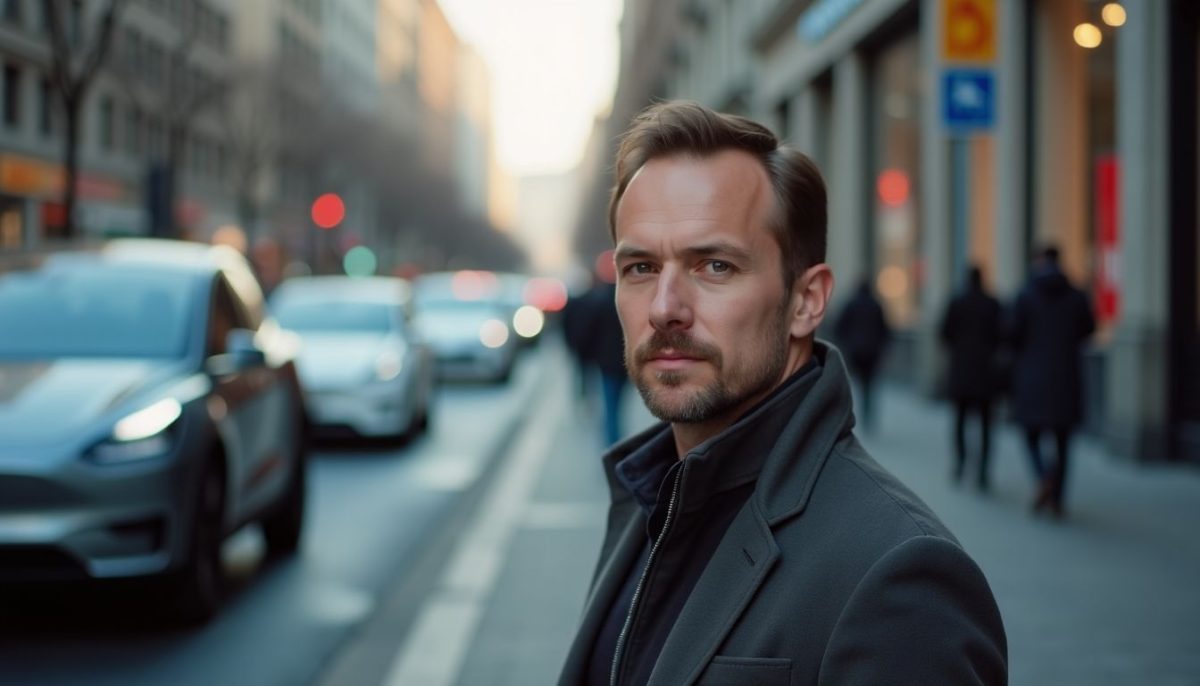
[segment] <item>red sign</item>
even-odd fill
[[[1095,229],[1097,262],[1095,290],[1096,294],[1095,304],[1097,317],[1101,322],[1114,322],[1119,315],[1121,272],[1121,258],[1119,220],[1119,161],[1116,155],[1105,155],[1097,158],[1095,165]]]

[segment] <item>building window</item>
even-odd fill
[[[110,96],[105,96],[101,99],[99,110],[100,128],[99,137],[101,150],[106,151],[112,151],[115,144],[115,123],[114,102]]]
[[[131,106],[126,113],[126,120],[125,141],[126,149],[129,155],[136,158],[141,155],[143,149],[142,140],[143,117],[141,112],[136,108]]]
[[[3,91],[4,95],[3,108],[3,117],[5,125],[11,128],[19,127],[20,97],[20,70],[15,64],[5,64],[3,71]]]
[[[21,20],[21,0],[4,0],[2,4],[2,16],[5,21],[15,24],[19,24]]]
[[[53,115],[57,94],[49,78],[43,77],[39,81],[38,115],[38,126],[40,134],[45,137],[51,136],[53,131]]]

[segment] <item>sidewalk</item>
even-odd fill
[[[1189,468],[1140,466],[1112,460],[1082,437],[1076,442],[1066,521],[1058,522],[1028,514],[1032,485],[1019,436],[1007,425],[996,432],[990,495],[949,483],[951,411],[899,388],[880,388],[880,429],[862,438],[875,457],[917,491],[947,523],[984,570],[998,599],[1008,632],[1012,684],[1195,684],[1200,676],[1200,513],[1200,472]],[[572,392],[572,402],[550,448],[458,675],[458,684],[522,685],[554,683],[575,628],[603,532],[607,498],[597,458],[601,449],[595,422]],[[651,421],[632,387],[626,400],[630,431]]]

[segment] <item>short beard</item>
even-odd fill
[[[685,333],[656,331],[648,341],[631,354],[626,350],[627,365],[633,372],[633,380],[646,406],[655,417],[664,422],[687,424],[703,423],[720,416],[741,404],[747,399],[765,392],[778,382],[787,363],[788,341],[785,322],[787,310],[785,302],[767,335],[769,341],[774,343],[763,358],[752,360],[743,373],[732,379],[723,378],[724,361],[720,350],[712,346],[693,340]],[[711,383],[677,403],[671,403],[661,396],[645,376],[645,366],[655,354],[667,349],[691,357],[704,360],[713,365],[717,376]],[[675,370],[654,372],[654,379],[665,388],[674,388],[682,385],[687,378],[686,373]]]

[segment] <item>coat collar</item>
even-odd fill
[[[698,483],[698,479],[719,479],[725,484],[742,483],[757,478],[758,482],[753,497],[768,523],[773,524],[800,513],[807,503],[813,481],[835,441],[854,427],[849,379],[838,349],[816,340],[813,353],[819,364],[801,372],[783,388],[726,429],[693,449],[685,459],[706,463],[703,469],[688,468],[688,490],[692,493],[708,493],[711,485]],[[659,423],[615,446],[602,458],[613,502],[617,503],[633,497],[616,471],[617,464],[639,450],[652,447],[669,436],[670,425]],[[684,502],[684,512],[698,503]]]

